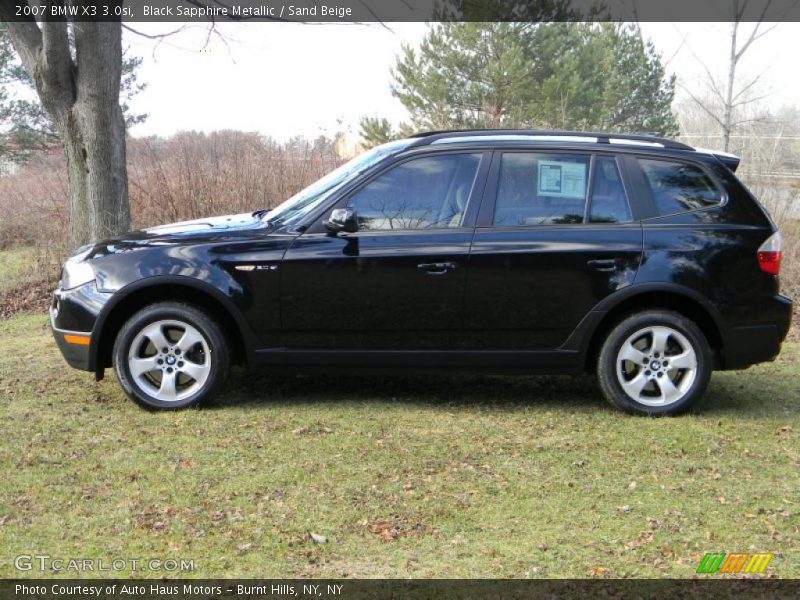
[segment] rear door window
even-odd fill
[[[681,162],[651,159],[638,159],[648,185],[659,215],[662,216],[701,209],[720,204],[723,195],[705,172],[697,166]]]
[[[493,222],[493,226],[521,226],[554,225],[583,223],[585,211],[590,157],[586,155],[559,153],[507,152],[502,154],[499,173],[497,194]]]

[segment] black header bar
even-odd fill
[[[39,0],[2,0],[3,4],[12,4],[11,11],[5,8],[6,20],[65,18],[75,21],[175,22],[241,21],[246,22],[328,22],[337,23],[360,22],[497,21],[513,22],[564,21],[715,22],[800,21],[800,2],[796,0],[706,0],[288,0],[97,0],[67,0],[63,2]]]
[[[729,579],[708,577],[699,579],[627,580],[391,580],[152,580],[52,579],[0,580],[0,598],[7,600],[83,600],[91,598],[110,600],[263,600],[390,600],[451,600],[484,598],[498,600],[532,599],[566,600],[590,598],[637,599],[726,599],[747,600],[751,598],[783,600],[800,598],[800,580],[752,579]]]

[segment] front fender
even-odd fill
[[[256,339],[251,328],[234,302],[220,290],[209,283],[191,277],[176,275],[158,275],[139,280],[125,286],[114,293],[100,311],[92,331],[92,339],[97,341],[90,348],[88,363],[91,370],[100,371],[104,366],[98,358],[108,352],[113,341],[109,327],[116,330],[133,310],[138,310],[145,298],[149,300],[156,298],[169,299],[171,294],[184,298],[188,290],[202,304],[207,304],[209,299],[220,309],[224,311],[236,325],[243,344],[246,357],[250,357],[256,346]]]

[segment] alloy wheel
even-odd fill
[[[135,384],[142,392],[155,399],[167,402],[178,402],[193,395],[202,389],[208,379],[211,369],[211,355],[208,341],[196,327],[179,320],[160,320],[147,325],[134,337],[128,352],[128,369]]]
[[[617,378],[626,395],[638,403],[649,406],[667,406],[680,401],[689,391],[697,376],[698,368],[696,351],[685,335],[671,327],[660,325],[640,329],[627,338],[618,351],[616,363],[616,372]]]

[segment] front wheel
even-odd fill
[[[611,331],[601,349],[597,365],[598,380],[605,397],[618,408],[633,414],[657,416],[678,414],[689,409],[705,392],[712,369],[712,354],[706,338],[694,322],[675,312],[663,310],[652,310],[635,314],[622,321]]]
[[[174,302],[163,302],[146,307],[135,314],[126,322],[117,336],[113,350],[114,368],[123,391],[132,400],[149,409],[172,410],[193,406],[208,398],[222,386],[227,375],[229,366],[229,349],[225,338],[216,321],[203,311],[190,305]]]

